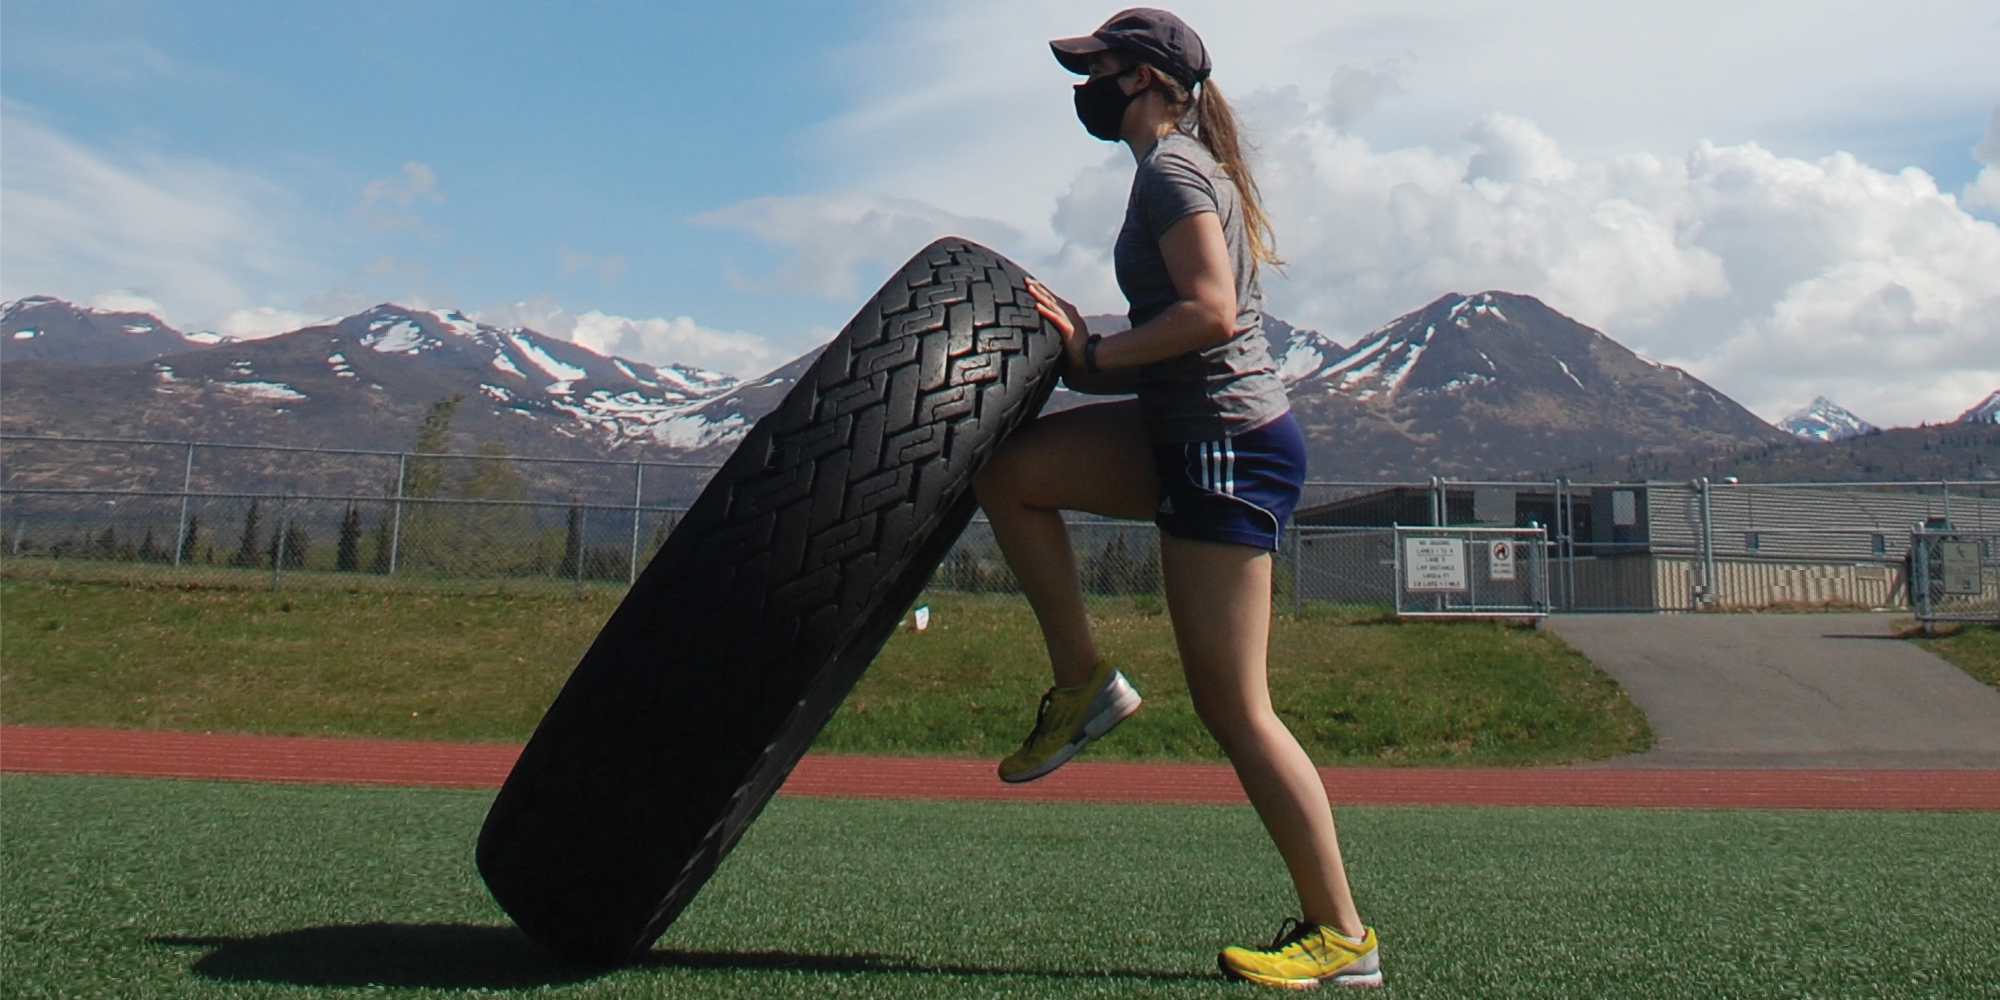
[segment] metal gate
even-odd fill
[[[1549,538],[1542,528],[1400,527],[1395,528],[1395,608],[1402,617],[1543,617],[1549,612],[1548,560]]]

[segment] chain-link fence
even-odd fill
[[[1927,628],[1943,622],[1989,622],[2000,626],[2000,531],[1971,532],[1948,528],[1917,530],[1911,538],[1911,587],[1916,618]]]
[[[0,557],[10,574],[116,577],[271,586],[356,585],[369,580],[451,587],[522,584],[624,587],[642,570],[717,467],[664,461],[578,460],[501,454],[430,454],[0,435]],[[1830,484],[1467,482],[1435,479],[1399,483],[1311,482],[1274,564],[1274,599],[1297,609],[1310,602],[1398,604],[1398,526],[1525,530],[1547,539],[1531,559],[1546,576],[1546,591],[1520,602],[1560,611],[1915,607],[1915,532],[2000,534],[2000,482]],[[1085,591],[1102,596],[1159,593],[1159,538],[1153,525],[1076,516],[1069,523]],[[975,520],[937,570],[933,587],[972,592],[1015,592],[1016,583],[984,520]]]
[[[4,437],[0,441],[0,556],[11,574],[76,579],[133,579],[215,585],[287,587],[358,586],[371,581],[468,589],[495,585],[624,586],[637,578],[717,466],[651,461],[582,461],[501,455],[393,453],[122,440]],[[1085,591],[1099,595],[1153,594],[1159,589],[1158,541],[1153,526],[1077,516],[1071,525]],[[953,590],[1015,592],[1014,578],[982,517],[969,527],[937,572],[933,586]]]
[[[494,450],[471,454],[393,453],[136,441],[8,439],[0,481],[0,554],[22,572],[111,573],[218,583],[268,578],[269,585],[377,577],[413,581],[530,580],[629,584],[671,530],[714,467],[652,461],[608,462],[509,456]]]

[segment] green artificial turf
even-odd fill
[[[636,966],[601,974],[554,964],[513,932],[482,890],[470,859],[487,793],[6,775],[0,782],[0,991],[11,997],[310,997],[511,995],[541,997],[1241,997],[1270,995],[1217,979],[1212,957],[1219,944],[1267,937],[1291,906],[1284,873],[1247,807],[1028,805],[777,799],[653,953]],[[1997,814],[1441,808],[1349,808],[1339,811],[1344,845],[1363,916],[1381,931],[1389,997],[1966,998],[2000,994],[2000,955],[1991,933],[2000,916],[2000,818]]]
[[[285,590],[35,578],[16,574],[0,580],[0,719],[10,723],[461,740],[523,741],[621,596],[617,589],[586,589],[582,598],[541,588],[458,592],[366,586]],[[1271,684],[1275,703],[1313,757],[1323,763],[1531,764],[1605,758],[1644,750],[1651,740],[1645,719],[1614,682],[1550,633],[1487,622],[1398,622],[1378,609],[1309,606],[1304,614],[1279,613],[1272,624]],[[1050,672],[1031,612],[1019,596],[933,593],[931,629],[898,631],[824,733],[817,749],[853,753],[1005,756],[1028,731]],[[1167,618],[1155,598],[1093,599],[1101,647],[1131,676],[1146,698],[1146,708],[1091,750],[1095,758],[1221,759],[1186,698]]]
[[[1914,631],[1910,633],[1918,645],[1956,665],[1975,678],[2000,689],[2000,627],[1985,625],[1970,624],[1949,626],[1933,637]]]

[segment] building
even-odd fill
[[[1548,531],[1552,603],[1560,610],[1688,610],[1693,608],[1906,607],[1912,531],[1924,527],[2000,534],[2000,483],[1858,484],[1766,484],[1663,482],[1598,484],[1441,482],[1358,491],[1303,508],[1294,515],[1294,588],[1307,599],[1382,600],[1393,592],[1393,525],[1542,527]]]

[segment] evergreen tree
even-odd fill
[[[238,550],[229,560],[229,565],[237,567],[252,568],[262,565],[257,549],[259,541],[259,501],[254,498],[246,513]]]
[[[185,534],[180,543],[180,563],[185,564],[193,563],[196,551],[199,528],[199,520],[198,515],[190,514],[188,520]]]
[[[283,567],[287,569],[300,569],[304,567],[310,546],[310,536],[308,530],[303,523],[296,519],[283,521],[283,543],[282,547]]]
[[[90,555],[95,558],[106,559],[116,559],[118,552],[118,544],[115,527],[107,526],[97,537],[92,544]]]
[[[361,518],[357,504],[350,502],[340,525],[336,546],[335,570],[343,572],[353,572],[359,569],[359,548],[361,532]]]
[[[166,562],[169,554],[157,542],[153,528],[149,525],[146,530],[143,541],[138,550],[138,560],[146,562]]]

